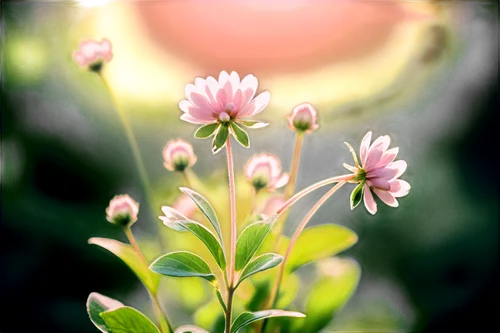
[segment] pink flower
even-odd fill
[[[164,165],[168,170],[173,171],[184,171],[188,167],[192,166],[196,162],[197,158],[193,151],[192,145],[182,139],[178,139],[173,141],[168,142],[163,151],[163,156],[165,161]]]
[[[411,187],[408,182],[398,179],[405,171],[407,167],[407,163],[403,160],[394,161],[399,149],[397,148],[388,149],[390,142],[389,136],[380,136],[370,145],[372,133],[368,132],[362,140],[360,148],[360,155],[361,163],[359,163],[355,153],[351,146],[347,144],[353,156],[355,163],[355,167],[345,164],[344,165],[347,169],[353,172],[353,174],[345,177],[345,180],[359,184],[351,194],[351,209],[355,208],[363,198],[366,209],[372,214],[377,213],[377,205],[372,194],[372,190],[385,204],[396,208],[399,204],[396,198],[402,197],[408,194]]]
[[[247,119],[261,112],[269,104],[270,96],[268,92],[263,92],[255,96],[258,85],[258,79],[251,74],[246,76],[240,81],[239,75],[234,71],[229,74],[223,70],[219,75],[218,80],[210,76],[205,79],[196,77],[195,84],[187,84],[185,90],[187,99],[180,102],[179,107],[184,112],[180,119],[191,123],[204,125],[197,130],[194,137],[201,138],[206,138],[215,134],[213,145],[214,152],[220,150],[225,144],[230,132],[243,146],[249,147],[248,136],[241,127],[260,128],[268,124]]]
[[[73,58],[77,64],[81,67],[89,69],[89,70],[98,71],[101,69],[103,64],[110,62],[113,57],[112,48],[112,44],[108,39],[104,38],[99,42],[92,40],[87,40],[83,41],[79,44],[79,48],[73,53]]]
[[[106,210],[107,220],[112,223],[123,226],[129,226],[133,224],[137,219],[138,212],[139,208],[139,204],[132,199],[129,195],[117,195],[111,200],[109,205]]]
[[[284,196],[280,195],[276,196],[273,196],[267,199],[262,209],[261,208],[261,213],[267,216],[270,216],[276,213],[277,210],[283,206],[286,202],[287,201]]]
[[[289,129],[294,130],[301,132],[310,133],[318,128],[318,124],[317,112],[311,104],[307,103],[302,103],[294,108],[291,114],[287,116]]]
[[[197,206],[191,198],[184,194],[180,195],[171,207],[180,213],[184,216],[188,218],[192,218],[197,210]]]
[[[281,175],[281,165],[279,160],[275,155],[264,153],[256,155],[254,155],[247,163],[245,167],[245,176],[255,189],[257,191],[266,188],[270,191],[283,186],[286,185],[289,179],[289,175],[285,174]]]

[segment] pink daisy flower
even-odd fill
[[[242,127],[257,128],[266,127],[266,123],[247,119],[263,111],[270,101],[270,94],[264,91],[255,97],[258,85],[258,79],[251,74],[246,76],[240,81],[239,75],[234,71],[229,74],[225,71],[221,71],[218,80],[210,76],[205,79],[196,77],[195,84],[187,84],[185,90],[187,100],[180,101],[179,106],[183,112],[181,119],[191,123],[204,125],[195,132],[195,138],[206,138],[214,135],[213,148],[214,153],[223,148],[230,133],[245,147],[249,147],[249,139]]]
[[[99,72],[101,69],[104,63],[107,63],[111,61],[113,57],[112,48],[112,44],[108,39],[104,38],[100,42],[93,40],[88,40],[82,41],[79,45],[78,49],[73,53],[73,58],[77,64],[81,67],[94,71]]]
[[[173,171],[183,171],[187,168],[191,166],[196,162],[197,158],[193,151],[192,145],[182,139],[178,139],[168,142],[163,151],[164,165],[168,170]]]
[[[399,148],[388,149],[390,143],[390,139],[387,135],[378,137],[374,142],[370,144],[372,133],[368,132],[362,140],[360,148],[360,164],[352,147],[346,142],[354,158],[355,166],[343,165],[354,174],[344,177],[347,181],[360,184],[351,192],[351,209],[354,209],[363,199],[366,209],[372,214],[377,213],[377,205],[372,194],[372,190],[379,197],[382,202],[392,207],[398,207],[399,204],[396,198],[406,196],[411,188],[408,182],[398,179],[405,171],[407,167],[407,163],[403,160],[394,161],[397,155]]]
[[[129,226],[133,224],[137,219],[139,208],[139,204],[135,201],[128,195],[117,195],[111,200],[109,205],[106,210],[107,220],[114,224],[125,226]]]
[[[247,162],[245,168],[245,176],[247,180],[254,188],[257,191],[265,188],[269,191],[273,191],[274,189],[279,188],[287,184],[289,179],[289,174],[281,174],[281,164],[279,159],[275,155],[264,153],[255,155]]]
[[[289,129],[299,131],[299,132],[310,133],[318,128],[318,122],[317,112],[314,108],[310,103],[302,103],[294,108],[291,114],[287,116]]]

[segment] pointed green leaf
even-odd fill
[[[218,130],[216,135],[214,138],[212,145],[212,151],[214,154],[221,150],[225,145],[229,135],[229,124],[227,123],[223,123],[219,126],[219,130]]]
[[[244,312],[239,315],[233,322],[231,328],[231,333],[235,333],[242,328],[256,321],[268,318],[277,317],[292,317],[301,318],[306,316],[299,312],[288,311],[280,310],[262,310],[264,311],[252,312]]]
[[[358,238],[354,232],[345,227],[333,224],[326,224],[308,228],[304,230],[297,240],[286,265],[287,270],[293,271],[304,265],[314,261],[330,257],[349,248],[357,242]]]
[[[184,325],[177,327],[174,331],[174,333],[209,333],[208,331],[197,326],[191,325]]]
[[[211,271],[207,263],[199,256],[187,251],[179,251],[177,252],[173,252],[162,256],[155,260],[149,267],[152,271],[166,276],[177,277],[199,277],[204,279],[211,283],[216,283],[216,277]]]
[[[239,120],[238,123],[248,128],[252,129],[256,129],[263,128],[269,125],[269,123],[253,120]]]
[[[194,135],[196,139],[197,138],[202,139],[207,138],[214,134],[214,133],[219,125],[218,123],[211,123],[213,124],[208,124],[200,127],[198,128]]]
[[[234,136],[240,144],[247,148],[250,146],[249,142],[249,138],[246,132],[239,127],[239,126],[234,123],[231,123],[231,130]]]
[[[350,198],[350,204],[351,210],[352,210],[357,207],[362,200],[363,196],[363,188],[365,183],[363,182],[362,182],[356,186],[351,193]]]
[[[252,258],[256,252],[263,242],[266,237],[269,233],[276,219],[276,215],[273,215],[265,220],[254,223],[245,228],[240,235],[237,241],[236,248],[235,268],[238,271],[244,268]]]
[[[169,221],[171,222],[164,221],[164,224],[176,230],[180,228],[184,228],[185,230],[190,232],[202,241],[207,247],[213,256],[220,268],[223,270],[226,268],[226,261],[224,252],[222,246],[210,230],[198,222],[191,220],[180,220],[176,221]]]
[[[267,253],[258,257],[253,260],[246,266],[242,272],[237,286],[244,280],[249,277],[259,272],[267,270],[276,266],[282,262],[283,258],[281,255],[273,253]]]
[[[122,260],[138,277],[151,292],[156,292],[159,284],[159,276],[149,271],[147,266],[144,264],[139,256],[132,246],[120,242],[112,239],[95,237],[88,240],[89,244],[97,245],[106,249]]]
[[[133,308],[125,306],[117,309],[106,311],[100,314],[104,322],[110,333],[160,333],[159,329],[145,315]]]
[[[110,332],[106,326],[104,320],[101,318],[100,313],[110,310],[113,310],[124,306],[124,304],[118,301],[103,295],[96,292],[92,292],[89,296],[87,300],[86,306],[89,317],[92,322],[101,332],[108,333]]]
[[[214,228],[217,233],[222,245],[223,243],[223,239],[222,234],[217,216],[214,209],[210,204],[207,199],[206,199],[200,194],[190,189],[185,187],[181,187],[180,189],[182,192],[190,197],[201,211],[207,218]]]

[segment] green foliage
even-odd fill
[[[283,261],[283,257],[280,255],[272,253],[268,253],[260,256],[248,263],[242,272],[237,286],[244,280],[249,277],[259,272],[267,270],[274,267],[278,265]]]
[[[237,125],[233,122],[232,124],[231,122],[231,132],[232,132],[234,136],[240,144],[247,148],[250,146],[248,134]]]
[[[362,200],[363,194],[363,188],[365,183],[363,182],[362,182],[356,186],[351,193],[350,198],[350,204],[351,210],[352,210],[357,207]]]
[[[330,257],[349,248],[357,242],[358,238],[354,232],[347,228],[342,226],[331,224],[315,226],[305,229],[299,237],[291,253],[286,266],[287,270],[293,271],[306,264],[322,259]]]
[[[211,124],[203,125],[196,130],[195,135],[194,133],[195,138],[202,139],[207,138],[214,134],[214,133],[219,125],[218,123],[213,123]]]
[[[174,333],[210,333],[204,329],[201,328],[193,325],[184,325],[177,327],[174,331]]]
[[[159,329],[143,314],[135,309],[130,307],[125,306],[119,308],[102,312],[100,315],[104,322],[107,328],[109,333],[160,333]]]
[[[222,245],[223,243],[223,239],[221,230],[217,215],[215,211],[208,201],[200,194],[190,189],[185,187],[181,187],[180,190],[191,198],[197,206],[206,217],[212,225],[217,233],[218,237]]]
[[[301,313],[297,312],[288,311],[280,310],[262,310],[264,311],[250,312],[243,312],[233,321],[231,329],[231,333],[235,333],[244,327],[256,321],[268,318],[279,317],[294,317],[298,318],[305,317],[305,315]]]
[[[238,272],[245,267],[252,258],[266,237],[269,233],[273,225],[276,218],[275,216],[268,217],[268,219],[254,223],[245,228],[242,232],[237,241],[236,248],[236,260],[235,267]]]
[[[116,309],[125,306],[121,302],[95,292],[94,292],[89,295],[86,305],[89,317],[92,322],[100,331],[106,333],[110,331],[107,328],[103,319],[101,318],[100,313],[110,310]]]
[[[89,239],[89,244],[94,244],[106,249],[115,255],[130,267],[130,268],[151,292],[156,292],[159,284],[159,276],[149,271],[147,266],[144,264],[139,256],[132,246],[120,242],[112,239],[94,237]]]
[[[213,153],[217,153],[219,151],[224,147],[229,135],[229,124],[227,123],[223,123],[219,126],[219,130],[214,138],[212,145],[212,151]]]
[[[179,251],[177,252],[173,252],[162,256],[155,260],[149,267],[152,271],[166,276],[177,277],[199,277],[206,280],[212,284],[216,284],[216,278],[207,263],[200,257],[191,252],[183,251]]]

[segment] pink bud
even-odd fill
[[[295,107],[290,115],[287,116],[288,122],[288,127],[292,130],[296,130],[300,132],[310,133],[318,128],[317,120],[317,112],[311,104],[307,103],[303,103]]]
[[[270,191],[283,186],[287,184],[289,178],[288,174],[281,175],[281,164],[279,160],[275,155],[263,153],[258,155],[254,155],[247,163],[245,167],[245,175],[247,179],[257,191],[266,188]]]
[[[193,151],[192,145],[181,139],[168,142],[163,151],[163,156],[165,161],[164,165],[168,170],[173,171],[184,171],[188,167],[192,166],[196,162],[197,158]]]
[[[133,224],[137,219],[138,212],[139,208],[139,204],[135,201],[128,195],[117,195],[111,200],[109,205],[106,210],[107,220],[112,223],[123,226],[129,226]]]
[[[197,206],[191,198],[184,194],[182,194],[182,195],[178,197],[176,201],[173,203],[172,207],[183,215],[188,218],[193,218],[194,215],[197,210]]]
[[[82,41],[79,45],[78,49],[73,53],[73,58],[79,66],[90,70],[99,72],[103,64],[111,61],[113,57],[112,49],[112,45],[109,40],[104,38],[99,42],[92,40],[88,40]]]

